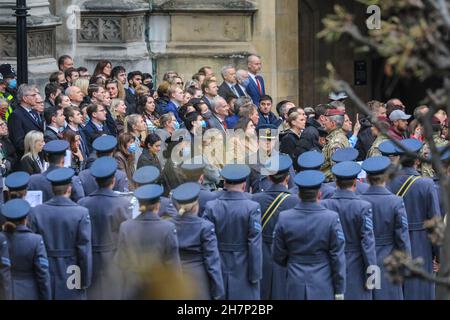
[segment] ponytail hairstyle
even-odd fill
[[[153,202],[145,201],[140,201],[139,204],[139,211],[142,213],[144,213],[148,211],[153,212],[155,212],[158,207],[158,206],[160,203],[160,199],[156,200],[158,201],[151,201]]]
[[[16,220],[9,220],[9,219],[3,224],[2,228],[4,232],[12,234],[13,233],[16,231],[18,225],[24,225],[26,220],[26,218],[27,217]]]
[[[182,204],[176,203],[176,206],[178,210],[179,215],[182,216],[187,212],[191,212],[197,215],[198,213],[199,208],[198,207],[199,204],[198,199],[193,202],[189,203],[184,203]]]

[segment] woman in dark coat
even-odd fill
[[[20,162],[22,170],[32,175],[41,173],[45,171],[44,162],[40,155],[42,151],[45,144],[44,139],[42,132],[34,131],[34,130],[27,133],[24,140],[25,153]]]
[[[294,168],[297,172],[301,169],[298,166],[297,159],[300,154],[301,148],[300,143],[300,139],[301,133],[304,129],[306,124],[306,117],[304,112],[302,109],[298,109],[298,111],[291,113],[288,117],[287,121],[289,125],[290,129],[286,131],[284,135],[281,140],[280,147],[280,152],[286,154],[290,156],[294,164]]]
[[[162,169],[158,155],[160,151],[161,147],[161,139],[158,134],[154,133],[150,133],[146,138],[144,142],[145,146],[141,155],[138,160],[137,169],[146,166],[154,166],[158,168],[161,173]]]
[[[13,199],[5,204],[2,209],[2,214],[6,217],[7,221],[3,226],[8,242],[11,264],[12,294],[12,299],[17,300],[47,300],[51,299],[51,290],[49,269],[49,265],[45,246],[41,235],[35,234],[26,226],[27,216],[31,207],[26,201],[21,199]]]

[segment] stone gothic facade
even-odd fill
[[[245,58],[251,53],[261,54],[263,61],[263,75],[266,81],[267,90],[276,100],[289,99],[306,106],[325,101],[327,95],[320,91],[319,81],[325,74],[325,63],[329,60],[337,63],[338,70],[347,81],[354,82],[354,61],[367,58],[355,56],[346,43],[325,45],[314,36],[321,28],[320,21],[326,13],[331,12],[333,3],[344,1],[312,0],[27,0],[31,15],[28,20],[29,31],[28,35],[30,79],[41,86],[51,72],[56,71],[56,58],[63,54],[73,55],[76,66],[84,65],[92,70],[99,59],[106,58],[112,61],[114,65],[121,64],[129,70],[137,69],[152,73],[159,78],[167,70],[177,70],[187,79],[202,66],[211,65],[218,74],[223,65],[230,64],[245,67]],[[15,64],[15,19],[12,15],[15,1],[0,0],[0,60]],[[370,78],[365,85],[356,87],[357,92],[364,97],[369,96]],[[367,72],[370,73],[371,63],[367,59]]]

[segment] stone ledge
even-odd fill
[[[81,9],[82,12],[109,13],[121,13],[144,12],[150,10],[150,6],[148,2],[139,0],[111,0],[105,1],[91,0],[84,2],[84,3]]]
[[[54,26],[61,25],[63,20],[59,17],[51,15],[45,15],[41,16],[31,16],[27,17],[27,28],[34,28]],[[16,17],[11,15],[12,16],[0,16],[0,28],[14,28],[15,30],[16,24]]]
[[[220,42],[216,43],[192,42],[168,42],[165,51],[151,54],[153,58],[166,57],[174,58],[177,57],[194,57],[215,58],[246,57],[253,52],[255,52],[255,49],[253,45],[247,42]]]
[[[248,0],[233,0],[229,1],[225,0],[159,0],[155,0],[152,7],[152,12],[164,12],[168,13],[175,12],[223,12],[241,12],[251,14],[257,11],[256,1]]]

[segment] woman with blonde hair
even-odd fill
[[[223,279],[221,271],[221,265],[214,225],[210,222],[198,216],[199,208],[199,197],[201,188],[198,183],[189,182],[179,186],[173,191],[172,198],[178,210],[179,215],[174,220],[177,231],[179,250],[183,274],[190,276],[195,283],[196,299],[203,300],[219,299],[224,296]]]
[[[127,107],[123,99],[112,99],[111,104],[111,113],[116,125],[118,133],[120,134],[120,133],[124,132],[124,122],[126,115],[126,111]]]
[[[137,114],[131,114],[125,118],[124,125],[124,132],[131,134],[134,138],[135,142],[135,154],[134,152],[135,159],[135,163],[134,167],[136,168],[138,160],[143,150],[142,146],[145,141],[147,134],[147,126],[144,120],[141,115]]]
[[[258,150],[258,142],[255,125],[251,119],[247,117],[244,117],[239,119],[234,128],[234,134],[229,140],[227,147],[227,160],[231,160],[237,164],[245,164],[250,155],[255,154]]]
[[[45,169],[44,161],[39,155],[42,151],[45,144],[44,140],[44,136],[42,132],[36,131],[34,130],[27,133],[24,139],[24,148],[25,152],[20,162],[21,164],[22,170],[30,174],[30,175],[44,172],[46,168]]]
[[[72,84],[77,87],[81,90],[85,97],[89,95],[88,94],[89,80],[81,78],[79,78]]]

